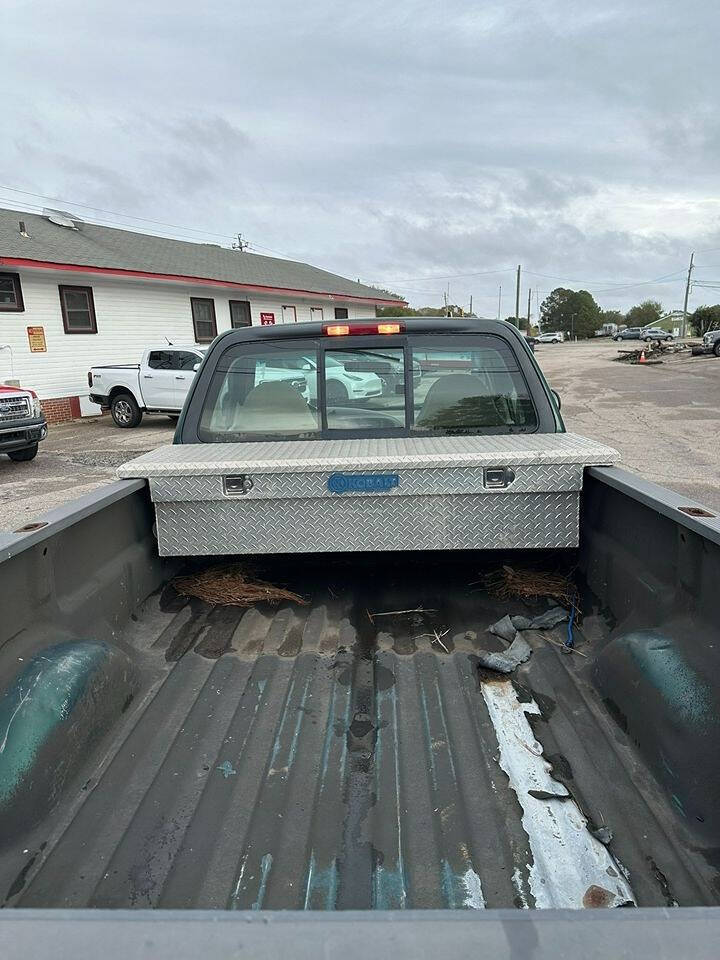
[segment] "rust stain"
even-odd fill
[[[604,888],[597,885],[591,885],[584,894],[583,899],[583,907],[588,908],[608,908],[616,899],[614,893]]]

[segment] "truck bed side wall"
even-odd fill
[[[2,595],[3,616],[0,620],[0,650],[6,654],[13,648],[9,663],[0,652],[0,683],[8,681],[8,670],[17,670],[17,656],[26,656],[49,644],[72,637],[108,641],[117,637],[136,606],[160,585],[166,575],[164,562],[158,558],[156,543],[152,533],[153,514],[146,486],[142,481],[124,481],[112,484],[45,515],[46,526],[23,536],[0,536],[0,582]]]
[[[696,519],[681,512],[678,506],[698,506],[686,498],[616,468],[591,468],[586,474],[582,498],[580,567],[593,591],[618,622],[628,620],[662,622],[681,616],[707,622],[709,629],[717,631],[718,591],[720,580],[720,522],[719,518]]]

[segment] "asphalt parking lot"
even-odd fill
[[[656,366],[631,366],[611,362],[619,347],[630,346],[604,341],[538,345],[536,356],[552,387],[561,395],[563,414],[568,430],[606,442],[621,451],[623,467],[720,511],[720,360],[710,357],[676,359]],[[12,530],[37,518],[47,511],[115,479],[116,466],[172,439],[174,424],[166,417],[145,417],[138,429],[120,430],[107,415],[52,427],[34,462],[14,463],[0,455],[0,530]]]
[[[637,344],[600,341],[538,345],[536,356],[550,384],[561,395],[563,416],[568,430],[606,442],[620,451],[624,468],[696,500],[712,509],[720,510],[720,360],[710,356],[693,358],[684,353],[659,365],[634,366],[611,361],[619,349],[633,349]]]

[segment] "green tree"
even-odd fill
[[[664,311],[661,303],[655,300],[646,300],[641,303],[631,308],[625,315],[625,323],[629,326],[634,326],[643,327],[657,324],[661,317]]]
[[[376,317],[391,317],[448,316],[455,317],[468,316],[460,305],[450,304],[448,306],[426,307],[416,308],[391,306],[387,307],[376,307]]]
[[[584,290],[576,291],[564,288],[555,288],[540,306],[540,321],[541,329],[546,332],[559,331],[582,338],[592,337],[601,324],[601,312],[600,308],[590,293]]]
[[[380,318],[385,317],[408,317],[420,315],[419,311],[413,308],[398,306],[389,306],[385,307],[376,307],[376,317]]]
[[[689,322],[694,335],[701,336],[710,329],[720,329],[720,304],[710,306],[706,305],[698,307],[689,318]]]

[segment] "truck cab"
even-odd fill
[[[0,452],[8,455],[11,460],[18,462],[32,460],[38,454],[38,444],[47,436],[47,426],[40,401],[34,391],[26,388],[0,384]]]

